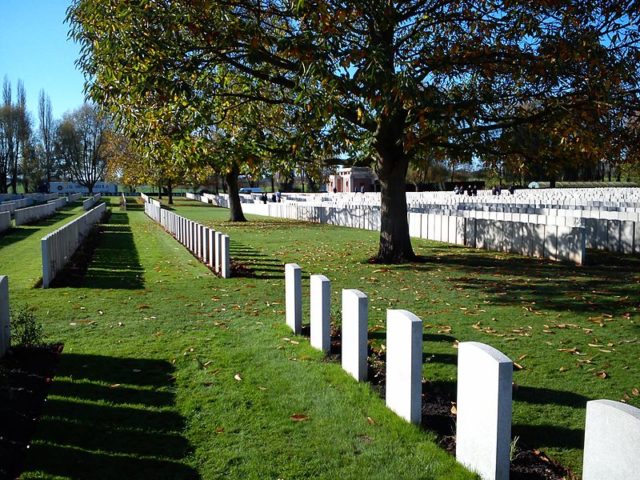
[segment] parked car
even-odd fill
[[[243,187],[239,189],[239,193],[249,194],[254,193],[263,193],[263,189],[259,187]]]

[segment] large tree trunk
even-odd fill
[[[174,204],[173,199],[173,190],[171,182],[170,184],[169,182],[167,186],[168,202],[171,206],[172,205]]]
[[[239,195],[238,179],[239,173],[239,167],[234,163],[230,171],[225,176],[226,183],[229,193],[230,221],[235,222],[246,222],[246,218],[244,216]]]
[[[403,134],[404,117],[402,114],[397,118],[388,119],[377,131],[374,146],[378,155],[378,175],[381,186],[381,225],[379,250],[375,260],[380,263],[402,263],[416,260],[416,256],[413,251],[410,239],[407,215],[406,190],[406,177],[410,158],[404,153],[402,142]]]

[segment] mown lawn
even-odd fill
[[[360,232],[267,222],[228,227],[236,256],[254,269],[254,278],[218,279],[133,204],[126,213],[116,209],[100,235],[93,258],[85,275],[48,290],[32,288],[39,271],[39,240],[44,229],[20,240],[20,255],[28,255],[29,261],[15,261],[18,250],[0,249],[0,273],[9,275],[12,306],[31,306],[43,323],[50,342],[64,342],[63,355],[30,450],[23,478],[274,478],[383,478],[474,479],[433,443],[433,435],[405,423],[389,411],[368,385],[355,383],[334,362],[328,362],[302,338],[293,338],[284,324],[284,298],[283,261],[298,260],[308,271],[312,252],[317,263],[333,242],[344,250],[371,241]],[[369,284],[358,279],[369,274],[369,266],[359,264],[367,252],[352,252],[350,272],[327,263],[341,257],[332,254],[326,264],[328,276],[342,275],[335,288],[349,279],[366,291]],[[183,212],[221,223],[225,211],[192,207]],[[371,320],[380,322],[378,313]]]
[[[277,316],[282,308],[282,272],[284,263],[295,262],[303,268],[303,293],[308,296],[308,274],[323,273],[332,280],[332,316],[336,323],[340,321],[340,292],[342,288],[358,288],[369,296],[369,337],[377,347],[384,343],[386,308],[408,309],[423,319],[425,327],[425,353],[424,378],[440,389],[455,392],[457,342],[473,340],[489,344],[502,351],[517,363],[514,379],[513,433],[521,444],[540,449],[575,472],[581,471],[585,407],[587,400],[603,398],[624,401],[640,408],[640,258],[590,251],[591,265],[580,267],[417,240],[413,242],[417,253],[425,257],[425,263],[399,266],[369,265],[366,260],[376,252],[378,233],[250,216],[250,223],[233,225],[226,222],[227,211],[188,201],[178,201],[174,208],[181,214],[230,233],[232,257],[253,270],[257,279],[242,279],[238,296],[233,290],[217,301],[218,309],[237,309],[246,318],[283,320]],[[283,341],[286,350],[298,349]],[[304,315],[308,319],[307,299]]]

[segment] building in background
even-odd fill
[[[88,189],[80,184],[72,182],[49,182],[49,192],[62,194],[77,193],[88,194]],[[118,187],[116,183],[101,182],[97,182],[93,189],[93,193],[99,193],[107,195],[114,195],[118,193]]]
[[[362,191],[369,192],[377,191],[378,179],[376,175],[370,167],[352,167],[350,168],[344,168],[329,176],[329,180],[327,186],[327,191],[332,192],[336,189],[336,192],[358,192]]]

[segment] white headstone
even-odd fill
[[[387,310],[387,319],[386,396],[386,405],[401,417],[414,424],[420,424],[421,420],[422,394],[421,396],[423,328],[421,320],[413,313],[403,310]]]
[[[310,342],[313,347],[327,353],[330,351],[330,306],[331,300],[330,296],[331,288],[330,280],[325,275],[311,275],[310,280]]]
[[[209,228],[208,247],[209,252],[208,255],[208,264],[213,270],[215,267],[215,236],[216,232],[214,230],[210,229]]]
[[[367,379],[367,342],[368,320],[368,299],[366,295],[359,290],[351,289],[344,289],[342,292],[342,333],[341,344],[342,352],[341,356],[343,369],[352,375],[357,381],[363,381]]]
[[[626,480],[639,478],[640,472],[640,409],[631,406],[623,403],[607,400],[587,401],[583,466],[583,480]]]
[[[221,232],[215,232],[215,266],[214,270],[218,273],[221,269],[222,259],[222,236],[223,236]]]
[[[285,271],[286,322],[295,334],[300,334],[302,325],[302,307],[301,284],[301,267],[296,264],[285,264]]]
[[[227,235],[223,235],[221,238],[222,242],[221,251],[221,274],[222,278],[230,278],[231,274],[230,265],[230,254],[229,250],[230,246],[230,237]]]
[[[461,342],[458,347],[457,416],[456,447],[456,459],[471,470],[479,474],[483,480],[509,480],[509,454],[511,437],[512,379],[513,368],[511,360],[493,347],[477,342]]]

